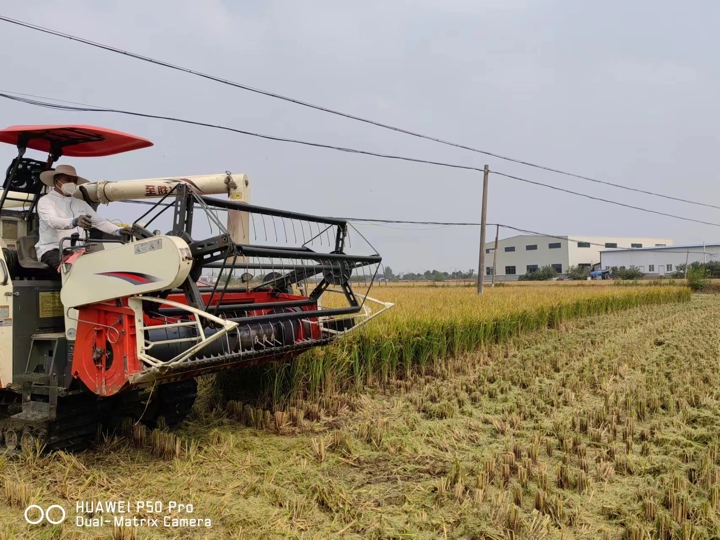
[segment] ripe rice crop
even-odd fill
[[[487,290],[483,296],[477,296],[474,289],[455,287],[381,287],[373,288],[371,295],[380,300],[395,303],[395,307],[330,347],[312,350],[293,362],[256,367],[234,374],[220,377],[221,386],[232,389],[233,398],[240,391],[256,395],[261,388],[262,399],[282,408],[290,400],[301,398],[317,399],[353,388],[359,389],[366,384],[385,383],[400,377],[408,378],[416,370],[422,373],[429,369],[436,370],[446,359],[481,350],[487,345],[505,341],[514,336],[547,327],[555,327],[570,319],[614,312],[639,306],[690,300],[690,290],[684,287],[670,286],[576,287],[504,287]]]

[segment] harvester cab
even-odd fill
[[[382,258],[347,221],[251,205],[247,175],[226,173],[213,175],[81,184],[74,195],[94,207],[117,201],[144,201],[148,209],[130,227],[131,235],[120,238],[102,234],[63,238],[58,247],[64,258],[57,273],[38,260],[34,252],[38,229],[37,202],[46,189],[38,177],[61,157],[99,157],[150,147],[150,140],[94,126],[19,126],[0,130],[0,141],[18,146],[18,155],[9,166],[0,198],[0,404],[7,412],[0,422],[0,439],[9,449],[41,443],[50,449],[80,449],[95,435],[99,424],[113,425],[126,416],[153,425],[161,416],[169,426],[179,423],[190,411],[197,394],[195,376],[275,360],[289,361],[310,348],[328,344],[359,327],[392,305],[368,297]],[[199,240],[192,230],[201,214],[212,232]],[[45,162],[24,157],[27,149],[48,153]],[[167,232],[153,228],[169,214],[173,217]],[[207,272],[220,274],[210,284],[199,281]]]

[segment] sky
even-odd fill
[[[323,106],[501,154],[629,186],[713,204],[720,203],[716,149],[720,91],[719,36],[715,28],[720,6],[712,1],[671,2],[666,0],[611,1],[598,3],[551,0],[366,0],[362,2],[267,0],[166,0],[144,1],[36,0],[3,4],[1,14]],[[331,216],[440,221],[480,221],[482,173],[340,153],[162,121],[96,113],[58,112],[0,99],[0,124],[95,124],[150,138],[155,147],[113,157],[60,160],[94,181],[232,172],[249,174],[254,204]],[[89,104],[204,121],[279,136],[482,167],[621,202],[720,224],[720,211],[593,184],[426,141],[283,102],[73,42],[0,22],[0,89]],[[676,243],[720,241],[720,229],[613,206],[490,175],[488,221],[558,235],[671,237]],[[477,268],[479,228],[358,225],[394,272]],[[127,222],[145,209],[134,205],[115,204],[99,209],[104,216]],[[0,161],[8,164],[14,155],[13,147],[2,145]]]

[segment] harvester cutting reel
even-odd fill
[[[175,212],[172,232],[165,235],[154,234],[134,223],[132,242],[113,246],[112,252],[86,253],[63,269],[62,301],[68,312],[67,330],[75,339],[72,373],[96,394],[109,397],[129,388],[143,387],[160,382],[175,381],[211,372],[274,360],[288,360],[313,347],[325,345],[360,327],[393,305],[367,296],[377,274],[381,258],[377,253],[357,254],[349,247],[349,226],[346,221],[284,211],[200,196],[190,186],[178,184],[173,191]],[[197,241],[192,238],[193,213],[199,209],[205,212],[220,230],[220,235]],[[220,210],[241,214],[234,217],[239,226],[231,233],[216,216]],[[197,280],[206,270],[220,270],[220,275],[211,286],[198,285]],[[160,201],[155,212],[163,212],[165,204]],[[352,285],[363,287],[364,293],[356,293]],[[327,292],[333,298],[322,301]]]

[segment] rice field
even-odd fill
[[[398,377],[407,378],[416,370],[423,374],[430,367],[435,369],[447,359],[480,350],[491,344],[505,341],[514,336],[548,327],[552,328],[574,318],[611,313],[643,305],[658,304],[690,300],[690,290],[680,286],[551,286],[541,287],[495,287],[479,297],[473,288],[447,287],[410,288],[402,286],[380,286],[372,289],[370,295],[385,302],[393,302],[395,306],[332,347],[311,351],[292,363],[259,367],[219,379],[226,397],[246,399],[251,396],[258,399],[258,404],[279,409],[298,399],[318,400],[323,396],[330,396],[377,383],[384,384]]]
[[[720,296],[686,294],[684,290],[642,291],[601,287],[611,296],[587,294],[585,312],[575,305],[578,297],[509,291],[477,300],[465,295],[456,297],[464,319],[487,322],[476,306],[488,302],[509,320],[525,320],[524,330],[488,335],[480,347],[426,363],[383,380],[380,368],[367,385],[301,402],[284,411],[261,410],[247,406],[221,407],[209,400],[210,381],[203,381],[204,393],[191,418],[178,432],[129,430],[124,436],[107,438],[93,451],[75,455],[0,457],[0,539],[128,539],[132,538],[303,539],[558,539],[713,539],[720,530],[720,375],[718,360]],[[29,527],[21,515],[28,503],[63,505],[74,520],[76,500],[155,500],[193,503],[195,517],[212,519],[212,527],[78,527],[70,520],[62,525]],[[383,323],[386,330],[406,331],[400,309]],[[447,325],[451,315],[439,312],[424,315]],[[422,321],[421,300],[406,315]],[[534,301],[542,316],[531,317],[529,303]],[[515,305],[511,318],[501,306]],[[145,510],[138,517],[153,517]]]

